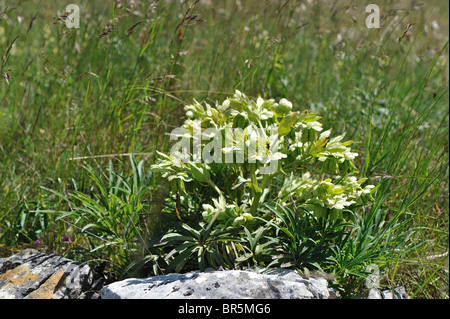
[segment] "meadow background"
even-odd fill
[[[75,189],[88,194],[105,181],[112,183],[111,172],[120,172],[122,176],[142,176],[157,159],[156,151],[169,151],[168,133],[184,121],[184,105],[196,100],[214,103],[232,95],[236,88],[250,96],[291,100],[295,110],[307,109],[322,116],[324,125],[355,141],[353,148],[360,154],[356,162],[360,175],[379,187],[375,197],[374,208],[384,212],[378,228],[401,215],[404,222],[390,229],[388,234],[409,233],[405,246],[413,248],[386,263],[383,281],[386,286],[404,285],[414,298],[448,298],[448,243],[449,185],[448,164],[449,111],[448,107],[449,55],[449,5],[447,1],[284,1],[280,0],[164,1],[76,1],[80,8],[80,29],[68,29],[61,17],[70,1],[0,1],[0,45],[1,49],[0,108],[0,258],[30,247],[98,264],[105,260],[110,273],[123,273],[145,250],[146,236],[157,231],[157,203],[166,193],[160,181],[150,177],[138,199],[140,218],[133,224],[118,220],[105,226],[112,233],[128,232],[121,225],[134,229],[123,238],[125,245],[107,245],[104,239],[86,236],[76,217],[59,213],[73,209],[62,197]],[[381,29],[367,29],[365,6],[376,3],[381,9]],[[353,266],[349,264],[341,270],[345,273]],[[136,162],[130,161],[129,154],[133,154]]]

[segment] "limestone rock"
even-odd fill
[[[368,299],[382,299],[382,296],[380,290],[376,288],[371,288],[368,293],[367,298]]]
[[[368,294],[366,299],[409,299],[409,297],[407,293],[405,288],[402,286],[398,286],[400,287],[395,287],[392,291],[391,289],[381,290],[377,288],[373,288],[369,290]]]
[[[193,272],[182,274],[171,274],[140,279],[134,278],[116,282],[103,287],[101,294],[101,299],[329,299],[328,284],[326,278],[313,278],[305,279],[294,271],[285,271],[270,273],[258,273],[250,271],[229,270],[227,271]]]
[[[88,265],[59,256],[40,253],[36,250],[30,249],[21,252],[8,258],[4,258],[0,259],[0,299],[59,299],[92,298],[100,296],[94,292],[101,289],[103,282],[103,278],[95,273]]]
[[[394,288],[393,291],[389,289],[381,291],[381,294],[383,299],[409,299],[409,297],[407,293],[405,288],[403,286],[399,286]]]

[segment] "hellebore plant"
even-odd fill
[[[180,140],[172,147],[170,154],[159,153],[160,161],[151,167],[171,183],[171,189],[174,194],[187,197],[192,190],[202,187],[214,190],[210,194],[217,194],[208,198],[202,198],[203,218],[207,223],[218,213],[217,220],[225,224],[240,225],[257,216],[262,204],[273,194],[279,195],[272,199],[282,205],[295,204],[297,209],[310,212],[319,219],[330,218],[334,220],[347,218],[353,207],[365,204],[372,199],[371,194],[375,187],[371,185],[362,186],[366,179],[356,179],[357,170],[352,160],[358,155],[349,148],[352,141],[343,142],[344,135],[331,137],[331,130],[323,131],[319,115],[306,111],[293,112],[293,104],[284,98],[277,102],[273,99],[265,99],[258,97],[255,101],[237,90],[233,96],[214,106],[205,103],[203,105],[194,100],[194,104],[185,106],[187,118],[181,128],[175,129],[171,134],[171,138]],[[276,187],[275,177],[282,177],[285,183],[278,183],[278,193],[269,192],[269,187]]]

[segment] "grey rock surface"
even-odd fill
[[[409,299],[409,297],[407,293],[405,288],[402,286],[398,286],[400,287],[396,287],[392,290],[389,289],[381,291],[382,298],[385,299]]]
[[[101,294],[101,299],[329,299],[328,284],[326,278],[313,278],[305,279],[294,271],[281,271],[269,273],[258,273],[250,271],[228,270],[229,271],[193,272],[182,274],[171,274],[140,279],[134,278],[116,282],[103,287]]]
[[[391,289],[381,290],[377,288],[373,288],[369,290],[368,294],[366,299],[409,299],[409,297],[406,291],[405,287],[401,286],[397,287],[395,287],[392,291]]]
[[[366,299],[382,299],[382,296],[380,290],[376,288],[371,288],[369,291]]]
[[[59,256],[40,253],[36,250],[30,249],[21,252],[8,258],[0,258],[0,299],[63,299],[86,298],[121,299],[271,299],[341,299],[339,293],[334,288],[329,288],[327,280],[321,277],[304,278],[293,270],[279,269],[265,269],[258,272],[238,270],[200,272],[196,271],[184,274],[171,274],[146,278],[134,278],[115,282],[105,286],[105,281],[104,277],[95,273],[88,265]],[[372,288],[364,295],[358,298],[375,299],[409,299],[405,287],[400,286],[393,289],[384,289]]]
[[[21,252],[8,258],[2,258],[0,261],[0,299],[64,299],[87,298],[98,298],[99,294],[95,292],[100,290],[103,285],[103,278],[95,273],[88,265],[59,256],[40,253],[36,250],[30,249]]]

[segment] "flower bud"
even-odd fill
[[[220,104],[217,108],[219,112],[225,112],[230,106],[230,102],[227,98],[225,101],[224,100],[221,106]]]
[[[186,112],[186,116],[189,118],[193,118],[194,116],[193,112],[189,110],[189,111]]]
[[[279,107],[280,105],[284,111],[285,109],[285,113],[289,112],[290,111],[291,111],[293,106],[291,102],[284,98],[282,98],[279,103]]]
[[[284,98],[283,98],[278,102],[280,103],[275,103],[270,106],[270,109],[275,111],[279,116],[287,114],[291,111],[293,106],[291,102]]]

